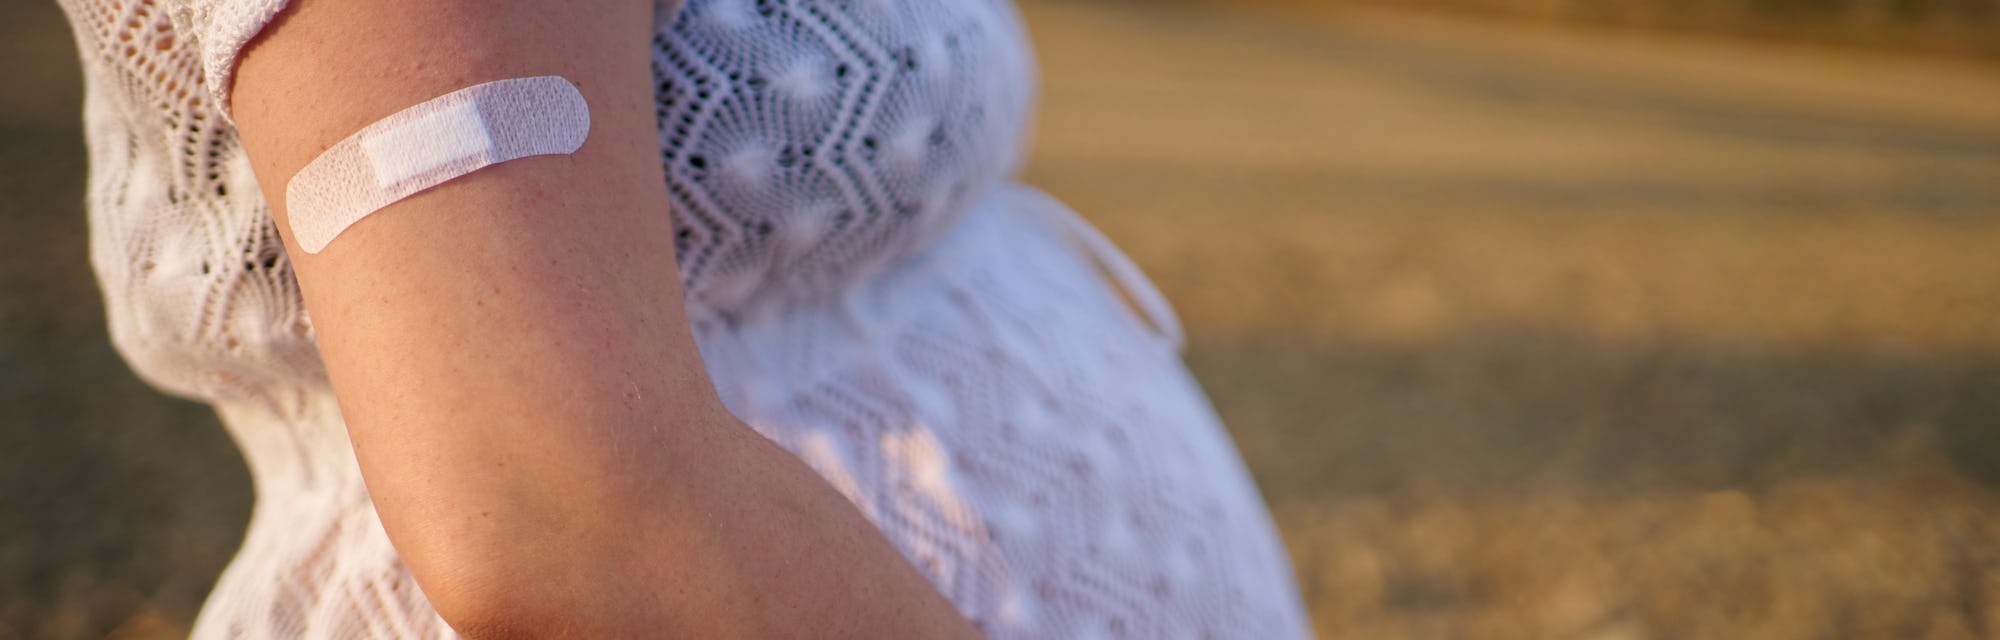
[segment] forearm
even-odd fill
[[[471,638],[770,637],[950,638],[975,636],[968,626],[846,501],[794,458],[752,433],[721,436],[709,450],[717,452],[679,474],[639,474],[650,482],[636,486],[590,489],[618,498],[544,502],[554,491],[545,486],[516,488],[537,497],[517,502],[492,515],[494,524],[427,539],[445,546],[424,556],[457,572],[425,586],[449,621]],[[547,523],[548,529],[524,536],[514,529],[521,522]],[[613,474],[586,474],[601,482]],[[589,485],[591,477],[568,479]]]

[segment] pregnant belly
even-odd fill
[[[1026,188],[1006,187],[979,203],[956,229],[898,269],[829,301],[775,308],[740,326],[700,331],[703,355],[725,400],[748,424],[793,451],[855,502],[939,588],[993,637],[1171,637],[1297,637],[1305,629],[1288,562],[1237,452],[1180,362],[1172,338],[1125,305],[1080,244],[1069,242],[1067,209]]]

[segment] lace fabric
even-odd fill
[[[1059,203],[1004,180],[1017,162],[1033,99],[1032,60],[1011,5],[990,0],[690,0],[684,8],[661,2],[654,60],[659,122],[683,279],[703,358],[728,406],[753,427],[800,456],[856,504],[963,611],[995,637],[1286,637],[1303,633],[1303,617],[1281,545],[1233,447],[1177,358],[1173,314],[1124,258]],[[165,391],[214,403],[250,465],[259,496],[248,535],[197,622],[196,637],[450,637],[388,545],[359,476],[288,261],[224,108],[236,52],[283,8],[283,0],[64,0],[86,62],[92,249],[115,344],[140,375]],[[1141,308],[1123,306],[1116,285]]]

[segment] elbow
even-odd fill
[[[568,600],[578,595],[577,590],[549,571],[555,563],[534,561],[539,554],[523,554],[523,547],[462,539],[415,545],[401,553],[433,609],[459,636],[472,640],[567,637],[576,629],[582,606]]]
[[[633,514],[642,512],[631,499],[617,492],[536,470],[482,483],[435,483],[428,492],[393,503],[401,508],[384,513],[383,524],[394,546],[437,615],[463,638],[488,639],[630,636],[627,617],[659,605],[660,593],[633,590],[636,585],[658,583],[661,576],[675,574],[667,560],[684,559],[679,553],[663,560],[656,551],[649,555],[633,532]]]
[[[469,640],[507,640],[531,638],[562,637],[559,629],[568,626],[550,615],[548,595],[535,593],[530,580],[506,580],[501,571],[486,569],[478,570],[447,566],[431,576],[418,577],[425,595],[436,612],[458,635]]]

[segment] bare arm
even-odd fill
[[[649,71],[652,3],[645,0],[296,0],[243,56],[232,102],[240,132],[289,248],[367,484],[390,537],[440,614],[460,632],[475,637],[971,636],[973,630],[853,507],[802,464],[732,418],[713,394],[682,310],[655,125]],[[560,74],[578,85],[592,108],[591,136],[575,155],[533,157],[496,165],[399,202],[359,222],[317,256],[304,253],[289,235],[283,192],[289,178],[325,148],[386,114],[486,80]]]

